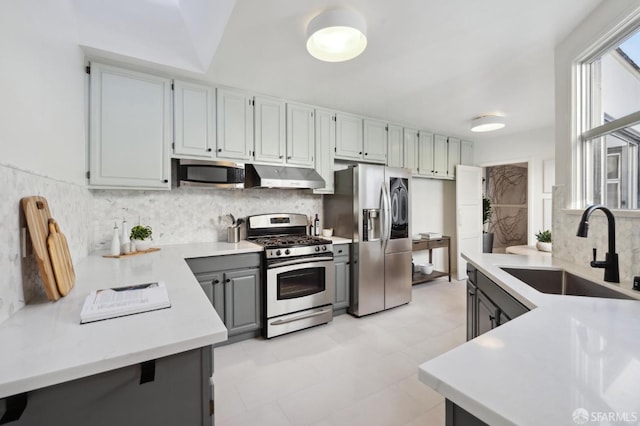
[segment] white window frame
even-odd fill
[[[597,92],[592,90],[593,78],[592,62],[617,46],[626,38],[636,31],[640,29],[640,9],[633,12],[601,37],[580,55],[574,62],[572,84],[573,88],[574,110],[572,123],[576,137],[572,155],[575,167],[575,172],[573,178],[573,205],[577,208],[581,209],[592,203],[591,197],[593,193],[588,173],[592,172],[594,165],[591,158],[587,158],[588,148],[588,141],[640,123],[640,111],[635,112],[604,124],[593,126],[594,117],[602,117],[601,111],[594,111],[592,95]],[[640,209],[624,209],[624,211],[640,211]],[[599,72],[598,67],[594,72]],[[601,106],[601,101],[596,103]]]

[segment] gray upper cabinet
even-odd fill
[[[116,188],[162,189],[170,189],[170,146],[172,134],[171,129],[171,79],[122,69],[98,63],[92,63],[90,74],[89,154],[89,187]]]
[[[336,127],[335,115],[332,111],[321,109],[315,109],[315,169],[325,181],[325,188],[315,189],[313,193],[326,194],[334,194],[334,155],[335,149]]]
[[[403,128],[400,126],[389,124],[387,134],[387,165],[391,167],[404,167],[404,151]]]
[[[386,163],[387,145],[387,124],[384,122],[375,120],[363,119],[363,155],[362,159],[367,162]]]
[[[314,167],[315,128],[314,113],[314,108],[311,106],[293,103],[287,103],[286,108],[286,114],[287,118],[286,127],[286,150],[287,154],[286,163],[294,165],[308,167]]]
[[[433,172],[435,177],[443,178],[447,177],[448,157],[448,145],[446,136],[435,134],[433,141]]]
[[[455,165],[460,164],[460,152],[461,143],[460,139],[449,137],[448,140],[448,145],[447,152],[448,150],[447,175],[448,178],[455,179]]]
[[[254,101],[254,120],[255,152],[254,159],[259,162],[277,163],[281,164],[285,163],[286,144],[285,135],[285,105],[283,101],[279,99],[260,96],[255,96]]]
[[[216,156],[220,158],[236,160],[248,160],[252,159],[253,149],[253,98],[246,92],[232,89],[218,88],[217,91],[217,109],[216,107],[217,121]]]
[[[414,129],[404,128],[403,131],[403,167],[410,169],[414,175],[418,174],[419,161],[418,150],[418,131]]]
[[[474,144],[470,141],[462,140],[460,147],[460,164],[465,165],[474,165]]]
[[[336,138],[335,159],[360,160],[363,158],[363,121],[362,117],[346,113],[336,113]]]
[[[174,157],[179,158],[213,159],[215,155],[215,89],[209,86],[174,80],[173,84],[174,106],[173,110],[174,126]]]
[[[419,176],[428,176],[426,177],[434,176],[434,160],[433,156],[434,138],[433,133],[423,131],[418,132],[418,165],[417,170]]]

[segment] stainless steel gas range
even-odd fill
[[[335,285],[332,241],[307,235],[307,216],[300,214],[266,214],[250,216],[247,223],[247,239],[264,247],[263,294],[265,294],[265,323],[264,336],[269,338],[331,321],[333,316],[334,285]]]

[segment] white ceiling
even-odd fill
[[[200,78],[216,83],[388,120],[474,140],[489,138],[498,134],[473,134],[469,129],[472,117],[493,112],[504,113],[508,127],[498,132],[503,136],[554,125],[554,47],[602,0],[483,0],[343,0],[236,0],[225,0],[226,9],[200,14],[191,12],[189,26],[202,29],[196,37],[184,35],[185,29],[175,28],[176,40],[168,44],[165,35],[173,33],[176,23],[165,19],[162,33],[165,41],[159,45],[158,53],[142,59],[177,68],[205,72]],[[323,63],[310,56],[305,49],[306,24],[319,12],[336,7],[354,8],[365,17],[368,27],[368,47],[357,59],[342,63]],[[190,6],[191,10],[199,10],[195,4],[212,4],[211,0],[120,0],[118,5],[125,17],[132,3],[141,2],[160,8]],[[171,59],[177,51],[197,51],[198,66],[186,67]],[[149,34],[157,32],[152,13],[137,17],[138,34]],[[224,30],[216,51],[216,43],[199,39],[220,31]],[[180,50],[177,40],[190,38],[194,45]],[[77,5],[85,3],[80,18],[89,16],[85,0],[76,0]],[[225,27],[223,21],[229,7],[233,7]],[[162,58],[162,45],[171,47]],[[209,66],[207,52],[215,54]],[[216,23],[205,31],[207,21]],[[94,5],[110,2],[91,0]],[[140,52],[128,56],[140,57]]]

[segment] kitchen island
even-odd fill
[[[447,417],[451,424],[473,424],[510,425],[573,424],[583,420],[601,424],[636,424],[640,419],[640,303],[636,300],[624,300],[545,294],[538,291],[506,272],[501,267],[533,269],[560,269],[618,290],[629,296],[640,298],[640,293],[631,290],[631,283],[613,284],[601,282],[602,271],[540,256],[478,254],[464,257],[484,275],[503,289],[531,311],[520,316],[440,356],[420,365],[418,378],[447,398]],[[468,421],[467,413],[471,414],[472,422],[455,423],[453,417],[460,413]]]
[[[83,424],[109,424],[109,419],[124,419],[124,424],[142,424],[164,416],[159,424],[171,424],[171,413],[183,418],[186,409],[206,423],[212,410],[213,389],[210,381],[213,367],[211,345],[226,340],[227,331],[184,259],[241,253],[260,252],[263,248],[245,241],[234,244],[222,243],[205,243],[163,246],[160,251],[118,259],[103,258],[99,252],[76,263],[76,283],[69,295],[55,302],[43,301],[28,304],[0,325],[0,340],[5,350],[0,351],[0,399],[0,417],[26,402],[22,418],[14,424],[34,424],[35,408],[50,410],[52,424],[74,424],[73,410],[95,416]],[[86,296],[93,290],[148,282],[165,281],[171,304],[171,308],[80,325],[80,312]],[[180,405],[180,401],[164,401],[180,394],[202,397],[189,405]],[[135,404],[137,414],[103,418],[104,414],[131,409]],[[159,414],[144,413],[144,409],[153,406]],[[66,422],[56,423],[57,413]]]

